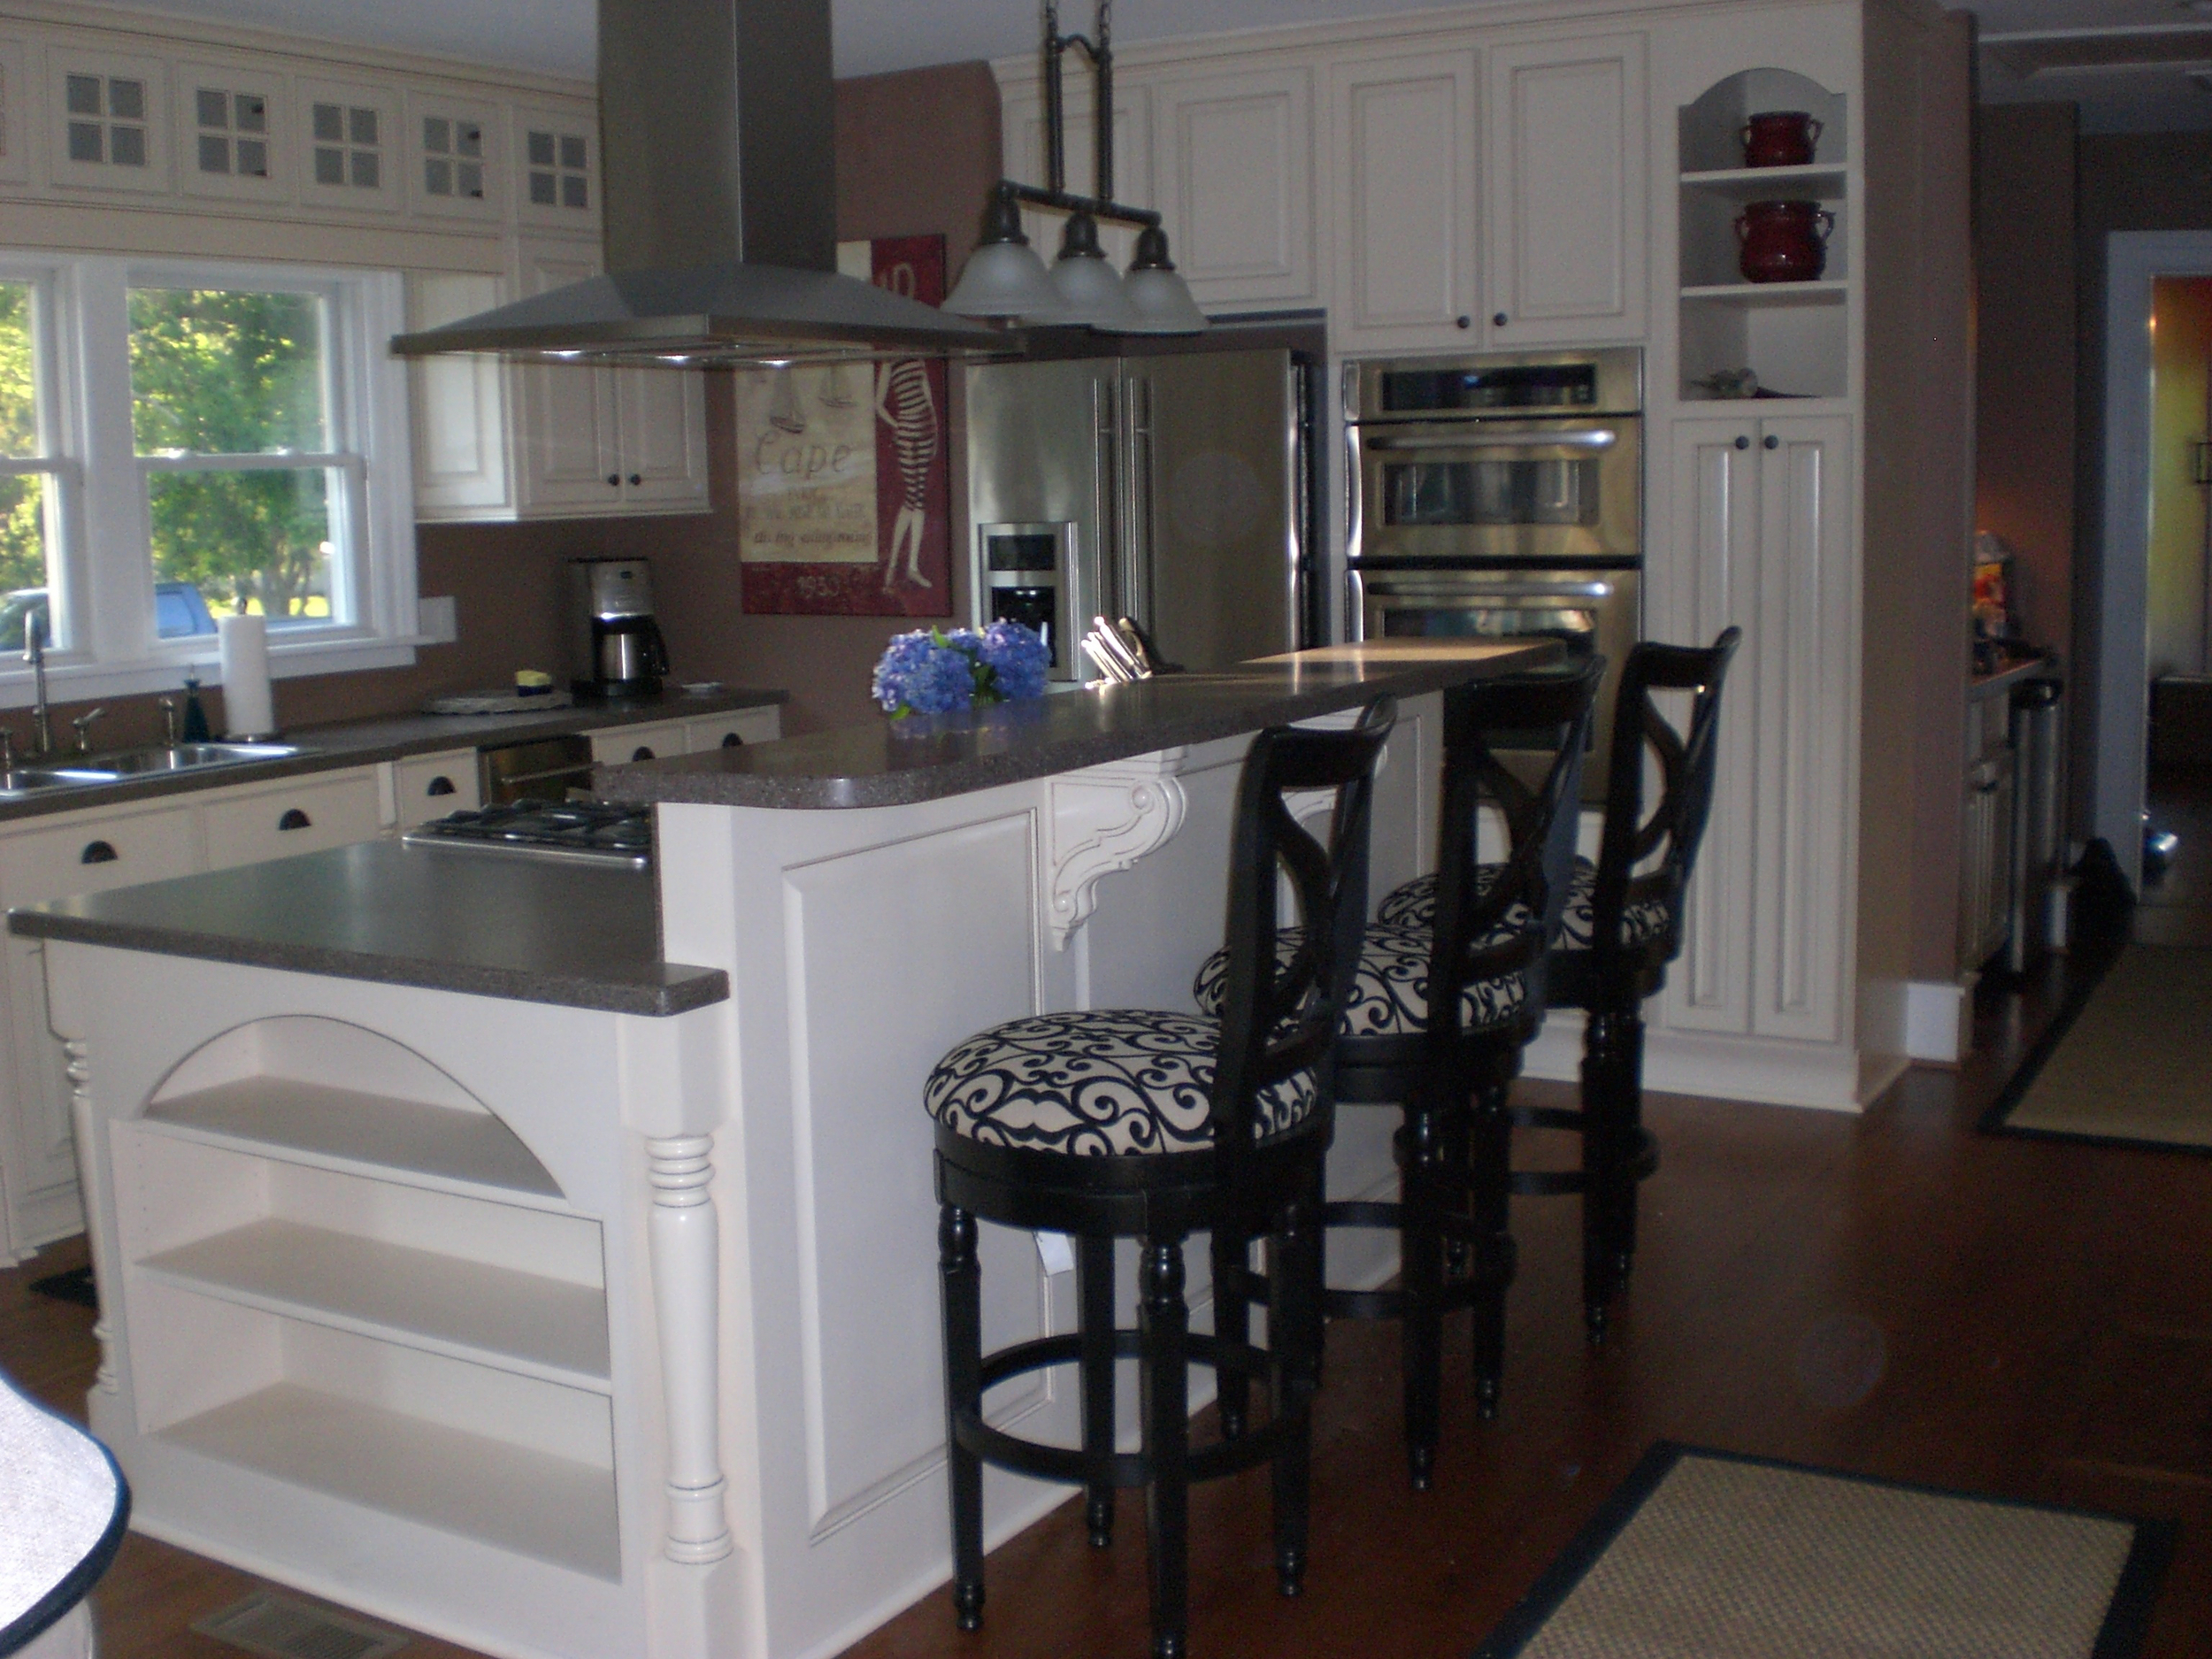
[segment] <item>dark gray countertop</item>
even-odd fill
[[[650,872],[377,841],[37,905],[11,913],[10,931],[20,935],[612,1012],[664,1017],[726,999],[730,987],[723,971],[661,962],[655,886]]]
[[[305,746],[300,756],[249,764],[134,777],[117,783],[46,791],[19,800],[0,802],[0,823],[62,811],[123,804],[151,797],[372,764],[419,754],[493,746],[626,725],[695,718],[745,708],[780,704],[789,699],[786,691],[730,688],[710,694],[668,693],[657,697],[611,703],[580,703],[557,710],[474,716],[397,715],[301,728],[283,734],[281,741]]]
[[[1055,695],[968,713],[888,720],[767,744],[595,769],[595,791],[610,799],[788,809],[826,809],[900,805],[1010,784],[1169,748],[1199,743],[1355,706],[1382,692],[1409,697],[1463,681],[1537,666],[1558,655],[1555,642],[1387,640],[1262,659],[1221,673],[1176,675]]]

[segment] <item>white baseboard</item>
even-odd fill
[[[1912,981],[1906,987],[1906,1051],[1910,1059],[1954,1064],[1964,1059],[1972,1048],[1972,999],[1978,975],[1970,972],[1957,982]]]
[[[1653,1025],[1646,1028],[1644,1083],[1648,1090],[1755,1102],[1849,1111],[1860,1110],[1893,1081],[1903,1064],[1869,1064],[1869,1056],[1854,1046],[1670,1030]],[[1538,1037],[1524,1052],[1524,1075],[1551,1080],[1578,1080],[1585,1019],[1578,1010],[1563,1010],[1551,1013]]]

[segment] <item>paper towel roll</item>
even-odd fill
[[[276,733],[268,661],[265,619],[259,615],[241,615],[219,617],[218,623],[220,667],[227,735],[234,739],[268,737]]]

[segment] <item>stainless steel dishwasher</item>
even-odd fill
[[[580,734],[566,734],[481,749],[479,754],[480,799],[484,805],[509,803],[526,798],[558,803],[568,799],[572,790],[589,795],[592,784],[593,753],[588,738]]]

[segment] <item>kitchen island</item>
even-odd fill
[[[496,1655],[806,1659],[835,1652],[947,1577],[930,1128],[919,1102],[926,1069],[959,1038],[1004,1018],[1054,1009],[1191,1005],[1190,976],[1220,939],[1233,793],[1250,733],[1281,719],[1344,718],[1379,690],[1402,699],[1378,784],[1374,881],[1378,893],[1430,863],[1441,687],[1542,661],[1548,645],[1382,645],[1192,677],[603,772],[603,793],[658,803],[655,877],[380,844],[57,902],[13,916],[13,930],[46,940],[54,1023],[68,1044],[104,1313],[92,1422],[131,1477],[146,1532]],[[984,1244],[987,1331],[994,1344],[1070,1327],[1072,1286],[1047,1241],[992,1229]],[[1388,1187],[1390,1113],[1347,1112],[1331,1181],[1347,1194]],[[991,1395],[995,1420],[1072,1439],[1075,1402],[1064,1379],[1030,1376]],[[994,1543],[1066,1499],[1068,1490],[994,1475],[987,1502]],[[1343,1252],[1339,1279],[1379,1278],[1389,1259]]]

